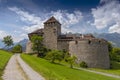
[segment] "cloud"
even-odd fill
[[[74,11],[71,13],[68,12],[64,10],[59,10],[55,11],[53,13],[53,10],[50,14],[54,16],[59,20],[62,25],[62,29],[64,33],[67,32],[74,32],[68,28],[70,28],[70,27],[74,25],[79,23],[83,18],[82,13],[79,11]]]
[[[37,24],[42,20],[38,17],[37,17],[33,14],[27,13],[29,12],[24,11],[19,8],[15,7],[9,7],[8,9],[14,12],[19,15],[21,20],[24,21],[30,22],[32,24]]]
[[[17,7],[9,7],[8,9],[16,13],[20,17],[20,20],[28,24],[28,25],[26,25],[21,28],[26,32],[29,33],[39,28],[43,27],[43,20],[41,19],[41,17],[37,17],[37,16],[35,16],[35,14],[30,14],[29,12],[25,11]],[[28,26],[29,25],[29,26]]]
[[[26,25],[23,27],[21,28],[24,30],[28,33],[29,33],[37,29],[42,28],[43,28],[43,23],[52,16],[56,16],[54,17],[57,18],[58,22],[59,20],[62,25],[62,29],[64,33],[67,32],[71,32],[73,31],[68,28],[71,27],[71,26],[76,24],[80,22],[81,21],[83,17],[81,12],[79,11],[75,11],[72,13],[66,12],[68,11],[62,10],[52,11],[48,13],[44,13],[43,17],[38,17],[34,15],[36,14],[31,14],[28,12],[21,9],[17,7],[9,7],[8,9],[14,12],[20,17],[21,21],[28,22],[30,23],[27,23],[31,25],[27,26]]]
[[[21,9],[17,7],[9,7],[8,9],[13,12],[17,14],[18,17],[20,17],[20,20],[25,23],[27,24],[20,28],[22,29],[19,29],[24,31],[20,31],[22,32],[16,30],[13,32],[17,34],[13,34],[13,38],[16,43],[17,40],[17,42],[25,38],[27,38],[27,33],[29,33],[37,29],[43,28],[43,23],[52,16],[54,16],[62,25],[62,31],[63,33],[70,32],[74,32],[78,29],[76,28],[75,27],[76,23],[77,25],[83,20],[83,16],[81,11],[75,11],[71,12],[71,13],[65,10],[61,10],[53,11],[45,13],[40,13],[42,14],[41,16],[43,17],[37,16],[34,14],[32,14],[27,11]],[[73,30],[69,28],[74,27],[75,29]],[[19,34],[19,37],[15,35],[18,34]],[[80,29],[83,31],[86,31],[84,30]]]
[[[33,25],[29,26],[25,26],[21,28],[26,31],[28,33],[29,33],[38,29],[42,28],[43,26],[43,24],[41,23]]]
[[[109,28],[109,32],[112,33],[116,32],[120,33],[120,23],[118,24],[116,24],[112,26]]]
[[[15,34],[10,35],[13,37],[14,42],[18,42],[24,39],[27,39],[27,34],[26,33],[23,33],[19,34],[19,38],[17,33],[17,35]]]
[[[13,39],[14,42],[19,42],[19,41],[24,39],[27,38],[27,34],[23,33],[20,32],[21,34],[20,35],[19,34],[16,34],[16,33],[18,33],[18,31],[17,32],[15,31],[14,32],[16,32],[15,34],[7,33],[6,31],[0,30],[0,33],[1,35],[0,35],[0,40],[3,40],[3,39],[5,36],[11,35]],[[18,36],[19,35],[19,36]]]
[[[0,39],[4,39],[2,38],[8,35],[8,33],[2,30],[0,30]]]
[[[120,33],[119,29],[120,27],[120,2],[117,0],[101,0],[101,2],[107,2],[103,5],[101,6],[99,6],[96,8],[92,9],[92,14],[94,19],[94,23],[93,23],[96,27],[96,28],[100,30],[103,29],[108,28],[108,31],[111,32],[116,32]]]

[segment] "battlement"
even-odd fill
[[[81,42],[79,43],[83,43],[92,44],[90,45],[95,44],[107,44],[107,41],[103,39],[92,38],[90,39],[86,39],[82,38],[84,39],[75,40],[74,42],[76,43]]]

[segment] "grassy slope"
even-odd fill
[[[1,50],[0,51],[0,80],[2,80],[1,77],[4,69],[8,61],[12,54],[11,54],[8,52]]]
[[[99,69],[91,69],[94,70],[99,71],[112,74],[119,75],[120,75],[120,62],[112,62],[112,68],[114,68],[109,70]]]
[[[71,68],[61,65],[57,64],[53,64],[43,59],[37,58],[33,56],[22,54],[22,56],[23,60],[29,64],[32,68],[38,72],[43,76],[47,79],[45,80],[118,80],[120,79],[110,78],[112,77],[107,77],[105,76],[92,73],[79,70],[73,69],[69,69]]]

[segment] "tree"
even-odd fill
[[[120,62],[120,49],[118,48],[113,48],[111,53],[110,54],[110,58],[111,60]]]
[[[108,51],[111,52],[112,52],[113,47],[111,43],[109,41],[108,44]]]
[[[13,45],[13,40],[11,36],[7,36],[5,37],[4,37],[2,42],[5,44],[5,47],[9,47]]]
[[[55,63],[55,59],[56,60],[60,61],[63,60],[63,53],[61,51],[55,50],[51,50],[53,51],[48,52],[46,56],[46,59],[50,60],[50,62]]]
[[[110,59],[110,60],[114,60],[116,57],[116,55],[112,53],[113,47],[111,43],[109,41],[108,44],[108,48]]]
[[[113,48],[112,53],[116,53],[116,55],[120,55],[120,48]]]
[[[80,67],[85,68],[87,68],[88,67],[86,62],[82,61],[81,63],[80,61]]]
[[[73,68],[73,64],[76,62],[74,61],[78,58],[75,56],[70,56],[67,58],[67,62],[70,64],[70,68]]]
[[[110,60],[115,61],[116,61],[120,62],[120,48],[116,48],[112,47],[112,45],[109,41],[108,43],[108,51],[109,49]]]
[[[33,44],[32,48],[34,52],[35,50],[38,54],[38,56],[42,57],[44,53],[44,49],[43,44],[42,45],[43,40],[42,36],[37,35],[33,35],[31,38],[31,41]]]
[[[19,44],[18,44],[14,46],[12,52],[17,53],[21,53],[22,51],[22,46]]]

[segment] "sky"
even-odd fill
[[[0,0],[0,39],[4,39],[2,38],[10,34],[12,36],[14,41],[17,42],[18,42],[23,39],[28,38],[27,35],[29,33],[37,29],[43,28],[44,27],[43,23],[52,16],[54,16],[62,25],[62,33],[70,33],[68,32],[76,33],[80,33],[84,34],[89,33],[113,33],[115,32],[120,33],[120,0]]]

